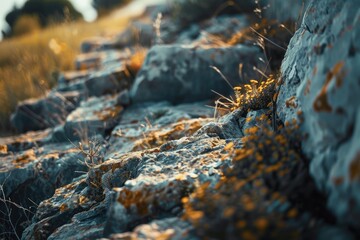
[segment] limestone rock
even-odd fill
[[[68,144],[47,145],[43,147],[15,153],[2,158],[0,164],[0,181],[4,186],[4,196],[1,196],[2,199],[9,199],[16,204],[8,204],[8,208],[12,211],[12,216],[18,220],[17,230],[20,234],[24,227],[26,227],[30,218],[36,207],[40,202],[52,196],[56,189],[71,182],[75,178],[79,175],[78,171],[82,171],[86,170],[85,164],[81,162],[83,158],[73,146]],[[7,211],[3,202],[0,205],[1,215],[1,219],[7,219]],[[5,232],[5,228],[9,228],[9,223],[4,221],[0,228],[0,232]],[[16,206],[21,206],[29,211],[24,211]]]
[[[23,133],[28,131],[41,130],[52,127],[62,123],[65,119],[68,114],[77,107],[81,99],[81,93],[76,91],[62,93],[55,91],[51,91],[46,97],[38,99],[31,99],[20,103],[17,107],[16,111],[11,117],[11,122],[14,128],[19,132]]]
[[[358,66],[360,62],[359,43],[360,30],[359,26],[360,2],[355,0],[349,1],[322,0],[311,2],[307,9],[301,26],[291,41],[282,66],[283,82],[278,101],[278,114],[283,122],[289,122],[296,121],[301,124],[301,131],[306,137],[303,143],[303,150],[311,160],[311,172],[320,189],[329,194],[328,206],[337,217],[340,222],[348,224],[358,228],[360,226],[357,220],[360,216],[359,173],[359,149],[358,140],[360,136],[360,111],[359,107],[360,73]]]
[[[100,96],[108,94],[112,94],[117,93],[123,90],[129,89],[132,83],[132,78],[126,68],[124,63],[107,64],[105,68],[96,72],[89,76],[85,82],[86,92],[88,96]]]
[[[113,96],[106,96],[99,98],[96,97],[90,98],[86,101],[82,102],[79,107],[68,116],[65,123],[64,128],[64,133],[67,139],[87,139],[92,136],[100,134],[104,135],[106,131],[110,130],[116,125],[123,108],[117,101],[117,95]]]
[[[227,78],[233,85],[247,82],[251,79],[256,79],[260,78],[259,74],[253,70],[254,65],[259,69],[266,69],[265,65],[258,58],[265,59],[262,52],[256,47],[241,46],[212,48],[208,49],[204,48],[195,48],[178,45],[161,45],[151,48],[130,92],[133,102],[160,101],[169,101],[175,103],[187,102],[203,100],[216,97],[212,90],[225,95],[230,93],[232,89],[211,66],[217,67]],[[239,64],[243,64],[242,73],[243,79],[239,75]]]

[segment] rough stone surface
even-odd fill
[[[198,24],[193,24],[191,25],[181,33],[177,39],[177,43],[184,44],[190,44],[197,45],[213,43],[214,40],[220,41],[225,41],[230,39],[234,34],[243,30],[249,25],[249,21],[248,16],[244,15],[232,15],[228,16],[227,15],[223,16],[220,16],[216,18],[212,18]]]
[[[60,145],[47,145],[43,147],[8,154],[1,159],[0,166],[0,182],[3,186],[1,197],[3,199],[9,199],[17,205],[7,203],[7,206],[10,210],[14,219],[18,222],[20,229],[26,226],[27,222],[36,208],[36,204],[39,204],[43,200],[51,197],[57,188],[71,182],[75,178],[81,174],[77,172],[86,170],[85,164],[81,162],[83,158],[73,146],[68,144],[62,144]],[[2,201],[0,204],[2,222],[0,231],[5,233],[4,227],[9,227],[9,222],[4,222],[8,213]],[[29,211],[24,211],[16,206],[22,206]]]
[[[97,51],[102,51],[112,49],[115,47],[115,42],[111,39],[103,37],[94,37],[83,41],[80,48],[82,53],[87,53]]]
[[[147,224],[139,225],[131,232],[116,234],[111,235],[109,239],[111,240],[132,239],[148,239],[155,240],[161,238],[170,238],[176,240],[185,239],[183,238],[190,239],[198,239],[194,236],[191,236],[190,229],[191,231],[191,226],[186,222],[183,221],[179,218],[173,217],[171,218],[167,218],[160,220],[155,220]]]
[[[64,132],[66,139],[86,139],[94,135],[100,134],[104,135],[106,131],[111,130],[115,126],[118,119],[123,109],[122,105],[118,105],[117,96],[106,96],[99,98],[96,97],[90,98],[86,101],[82,102],[79,107],[68,116],[65,123],[64,128]]]
[[[329,195],[328,206],[341,222],[359,227],[358,219],[360,215],[359,174],[359,148],[358,144],[360,124],[359,96],[360,74],[358,66],[360,62],[359,51],[360,17],[360,2],[356,1],[323,1],[312,1],[306,11],[301,27],[295,34],[291,41],[282,66],[283,81],[278,101],[278,113],[282,121],[291,123],[294,119],[301,123],[301,131],[306,137],[303,143],[303,150],[311,160],[311,172],[319,187]]]
[[[56,91],[52,91],[45,98],[27,100],[18,105],[15,113],[11,117],[11,122],[13,126],[17,131],[22,133],[27,131],[42,130],[50,127],[54,127],[59,124],[63,122],[68,114],[77,107],[81,99],[81,94],[77,91],[61,93]]]
[[[126,89],[129,89],[132,83],[132,80],[130,75],[126,68],[124,63],[120,64],[116,63],[114,64],[108,64],[106,68],[101,71],[96,72],[89,76],[85,82],[87,96],[100,96],[108,94],[114,94]]]
[[[232,91],[231,87],[221,78],[220,74],[209,67],[213,66],[217,67],[233,85],[237,84],[244,83],[252,79],[260,78],[259,74],[252,69],[255,66],[260,69],[266,69],[265,65],[258,58],[265,58],[260,49],[256,47],[241,46],[211,48],[209,49],[200,47],[196,48],[177,45],[161,45],[151,48],[130,92],[133,102],[160,101],[166,100],[175,103],[197,101],[211,98],[217,96],[211,90],[227,95]],[[243,63],[243,79],[239,75],[239,63]]]

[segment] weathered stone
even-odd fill
[[[168,103],[164,102],[163,103],[153,104],[142,104],[129,107],[131,108],[126,109],[118,125],[112,132],[108,152],[109,154],[114,153],[119,154],[133,151],[137,151],[157,147],[168,141],[178,139],[182,137],[189,136],[211,120],[208,118],[212,116],[213,110],[205,106],[205,102],[190,104],[184,104],[176,106],[173,106]],[[195,118],[202,118],[200,119],[189,120]]]
[[[155,217],[162,215],[171,214],[172,210],[181,205],[181,198],[187,194],[191,187],[186,180],[177,180],[173,181],[169,180],[155,185],[147,185],[137,189],[124,188],[117,190],[110,208],[108,217],[104,231],[104,235],[108,236],[113,233],[122,232],[129,230],[136,224],[146,221],[150,217]]]
[[[197,101],[216,97],[212,90],[220,93],[226,95],[230,93],[232,89],[211,66],[215,66],[227,77],[231,84],[237,84],[244,83],[252,79],[256,79],[260,78],[259,74],[253,70],[254,66],[260,69],[266,69],[266,66],[258,58],[266,59],[258,47],[241,46],[212,48],[208,49],[204,48],[194,48],[178,45],[163,45],[153,47],[149,52],[130,92],[131,97],[133,102],[158,101],[162,101],[166,100],[175,103]],[[239,75],[239,64],[243,64],[242,71],[242,79]]]
[[[85,164],[81,162],[82,156],[78,154],[78,150],[74,149],[72,145],[65,144],[59,145],[48,145],[34,150],[32,149],[3,157],[0,162],[0,181],[3,185],[4,195],[0,198],[10,200],[16,204],[7,204],[7,207],[12,211],[12,215],[18,222],[15,230],[19,233],[30,223],[26,222],[31,218],[35,205],[52,196],[52,195],[57,188],[69,183],[80,174],[77,172],[86,170]],[[0,203],[1,215],[1,219],[8,219],[3,214],[8,214],[3,202]],[[9,228],[9,222],[5,222],[1,226],[0,231],[5,232],[5,228]],[[29,210],[24,212],[19,206]]]
[[[128,51],[127,51],[105,50],[107,51],[94,52],[84,53],[77,56],[75,62],[75,66],[76,70],[81,71],[85,71],[98,70],[108,63],[120,61],[128,58],[130,53],[129,51]]]
[[[291,1],[273,0],[260,0],[257,9],[257,14],[262,17],[265,17],[269,19],[274,19],[280,23],[284,23],[288,21],[294,22],[299,25],[301,23],[302,17],[310,0],[295,1]]]
[[[7,154],[10,152],[17,152],[27,150],[34,147],[40,147],[48,141],[50,137],[51,129],[45,129],[47,130],[33,132],[29,132],[25,134],[3,138],[0,138],[0,154]]]
[[[100,134],[104,135],[106,131],[110,130],[116,125],[123,108],[120,104],[118,106],[117,97],[116,95],[111,97],[110,96],[106,96],[99,98],[94,97],[89,99],[86,101],[81,103],[80,106],[67,117],[66,122],[64,126],[64,132],[65,136],[69,139],[87,139],[92,136]]]
[[[230,139],[234,138],[234,139],[243,137],[244,135],[242,131],[242,126],[240,125],[240,121],[234,112],[226,115],[222,117],[216,121],[213,121],[204,126],[195,133],[195,136],[200,136],[205,134],[211,137],[218,137],[222,139]]]
[[[247,130],[253,127],[259,127],[258,124],[259,123],[261,118],[267,115],[267,114],[269,110],[265,109],[261,109],[263,110],[252,111],[248,112],[248,113],[245,119],[243,119],[242,131],[245,135],[247,131]]]
[[[151,22],[147,22],[135,21],[130,24],[130,25],[126,30],[117,37],[116,42],[116,46],[121,47],[128,47],[136,45],[145,46],[143,47],[148,47],[152,46],[155,42],[155,37],[156,37],[153,26]]]
[[[360,216],[359,173],[359,151],[358,140],[360,136],[360,116],[359,101],[360,71],[358,66],[360,62],[359,45],[360,30],[359,26],[360,2],[355,0],[349,1],[322,0],[311,2],[307,9],[301,26],[291,41],[282,66],[283,83],[278,100],[278,114],[283,122],[291,122],[296,121],[301,124],[301,131],[306,137],[303,143],[303,150],[311,160],[311,172],[319,187],[329,195],[328,205],[340,222],[348,224],[356,228],[360,226],[357,220]]]
[[[180,219],[180,218],[173,217],[171,218],[167,218],[159,220],[155,220],[147,224],[139,225],[131,232],[116,234],[111,235],[109,239],[112,240],[137,239],[148,239],[155,240],[161,238],[168,238],[176,240],[185,239],[183,238],[190,239],[197,239],[196,237],[191,235],[191,230],[192,228],[190,224]]]
[[[58,84],[61,85],[65,85],[69,84],[69,83],[77,80],[86,78],[87,77],[91,74],[91,71],[87,71],[86,70],[82,71],[71,71],[65,72],[60,74],[58,81]]]
[[[97,51],[101,51],[113,49],[115,47],[115,43],[112,39],[101,37],[94,37],[83,41],[80,48],[81,48],[81,52],[86,53]]]
[[[86,88],[88,96],[100,96],[108,94],[114,94],[126,89],[129,89],[132,83],[132,79],[129,72],[127,70],[126,66],[122,63],[116,63],[114,64],[107,64],[105,68],[96,72],[89,76],[85,83]]]
[[[192,24],[189,28],[184,30],[177,39],[177,43],[185,44],[198,45],[210,45],[217,41],[221,41],[225,42],[229,40],[235,34],[243,30],[249,26],[249,21],[247,15],[233,15],[227,16],[220,16],[219,17],[210,19],[199,24]]]
[[[22,102],[18,105],[15,113],[11,117],[11,122],[13,126],[17,131],[22,133],[28,131],[41,130],[61,124],[65,119],[68,114],[77,107],[81,98],[81,93],[77,92],[78,91],[61,93],[60,92],[52,91],[46,97],[38,99],[32,99]]]

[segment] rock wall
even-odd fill
[[[359,183],[359,115],[360,111],[358,94],[360,90],[360,73],[358,67],[360,62],[358,37],[360,33],[359,23],[360,19],[360,2],[355,0],[349,1],[321,0],[323,1],[312,1],[308,7],[301,25],[290,42],[286,55],[281,68],[283,81],[278,100],[278,115],[283,122],[290,122],[294,119],[301,123],[301,131],[304,135],[303,150],[311,161],[310,170],[319,187],[329,195],[328,205],[340,222],[359,227],[360,206]]]

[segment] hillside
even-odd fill
[[[250,239],[359,239],[360,235],[360,103],[359,38],[360,30],[360,2],[356,0],[343,1],[331,0],[288,1],[274,0],[248,1],[194,1],[177,0],[147,7],[143,14],[131,20],[128,27],[111,38],[96,36],[83,41],[72,70],[60,72],[54,87],[41,98],[31,99],[20,102],[9,120],[19,135],[0,139],[0,239]]]

